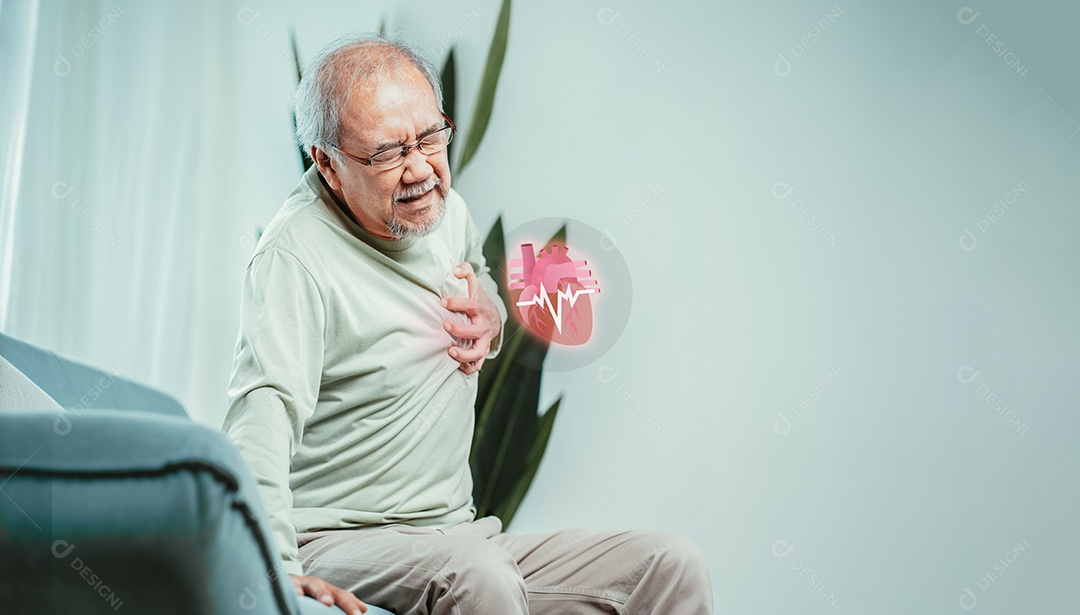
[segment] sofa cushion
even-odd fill
[[[4,358],[0,355],[0,412],[21,411],[47,411],[62,412],[62,408],[48,395]]]

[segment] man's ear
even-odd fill
[[[334,190],[339,190],[341,185],[335,168],[333,159],[322,149],[312,146],[310,153],[311,158],[314,162],[329,187]]]

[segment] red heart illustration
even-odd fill
[[[568,255],[568,248],[552,244],[546,253],[543,249],[536,255],[530,242],[520,246],[522,258],[509,260],[511,278],[510,282],[511,296],[518,309],[520,321],[534,334],[551,342],[563,345],[582,345],[590,339],[593,328],[593,314],[590,295],[600,292],[588,269],[583,269],[588,263],[584,260],[574,261]]]

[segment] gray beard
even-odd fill
[[[421,225],[407,225],[398,215],[398,206],[396,202],[393,203],[390,217],[386,221],[388,232],[397,239],[418,238],[428,235],[437,229],[443,220],[446,209],[446,196],[440,193],[439,198],[433,206],[438,208],[437,213]]]

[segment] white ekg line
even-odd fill
[[[531,300],[523,301],[519,301],[515,304],[519,307],[533,305],[538,305],[543,309],[545,309],[552,315],[554,323],[558,332],[562,333],[562,311],[563,301],[567,300],[572,309],[580,295],[596,293],[600,289],[594,288],[587,288],[579,290],[569,288],[565,291],[561,290],[557,291],[557,306],[553,306],[542,282],[541,281],[538,293]]]

